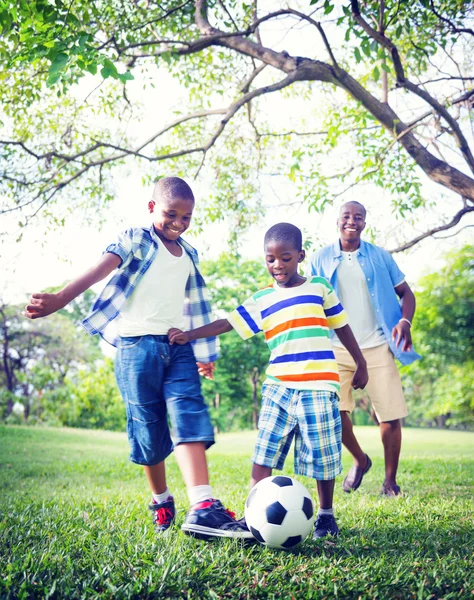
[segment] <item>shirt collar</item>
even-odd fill
[[[181,237],[179,237],[178,242],[188,254],[190,254],[192,258],[196,261],[198,258],[198,254],[197,250]],[[149,232],[152,239],[158,245],[158,237],[155,231],[153,224],[151,226],[143,229]]]
[[[333,258],[336,259],[342,259],[342,257],[340,243],[339,239],[332,245],[333,251]],[[360,241],[360,245],[358,249],[358,254],[362,256],[365,256],[367,252],[366,245],[366,243],[361,239]]]

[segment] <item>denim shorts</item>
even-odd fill
[[[173,451],[173,444],[191,442],[204,442],[207,448],[214,443],[214,435],[207,408],[201,393],[200,379],[194,354],[191,345],[170,345],[166,335],[145,335],[134,337],[122,337],[119,341],[115,364],[117,382],[126,407],[128,437],[131,449],[130,460],[135,463],[150,466],[160,463]]]
[[[342,452],[342,427],[338,404],[338,397],[336,393],[324,390],[297,390],[274,384],[264,384],[262,390],[262,406],[258,426],[258,436],[252,460],[255,464],[272,468],[282,469],[293,439],[295,440],[294,453],[294,469],[296,474],[307,476],[319,480],[332,480],[342,472],[341,456]]]

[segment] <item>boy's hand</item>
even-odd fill
[[[352,387],[355,389],[363,389],[367,385],[368,379],[368,372],[366,363],[365,362],[362,364],[358,364],[354,373],[352,380]]]
[[[183,345],[189,342],[189,333],[176,328],[171,328],[168,332],[169,341],[171,345],[175,343],[179,345]]]
[[[213,362],[207,363],[203,363],[197,362],[198,371],[200,375],[208,379],[213,380],[214,378],[215,363]]]
[[[57,294],[45,293],[39,293],[31,295],[30,304],[27,305],[23,313],[27,318],[34,319],[48,316],[49,315],[64,307],[65,305],[58,296]]]
[[[411,350],[412,346],[411,329],[410,324],[405,321],[399,321],[392,331],[392,339],[398,348],[403,339],[402,351],[407,351]]]

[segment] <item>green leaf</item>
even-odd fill
[[[126,72],[118,75],[118,77],[121,81],[125,83],[127,81],[134,80],[134,77],[132,73],[128,71]]]
[[[46,82],[47,87],[51,87],[53,85],[60,79],[61,75],[60,71],[49,75]]]
[[[354,50],[354,52],[355,58],[357,63],[360,63],[362,59],[360,51],[358,47],[357,46]]]
[[[378,81],[380,77],[380,72],[378,67],[376,65],[373,70],[373,77],[375,81]]]
[[[52,62],[48,72],[51,74],[57,73],[63,70],[67,63],[68,63],[69,57],[66,53],[60,51],[56,56]]]
[[[387,64],[388,63],[382,62],[381,65],[380,65],[383,70],[388,73],[391,73],[391,69],[390,68]]]

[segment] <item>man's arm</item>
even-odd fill
[[[217,336],[230,331],[234,328],[227,319],[219,319],[211,323],[195,329],[185,332],[176,328],[172,328],[168,331],[168,335],[170,344],[175,344],[183,345],[197,339]]]
[[[411,325],[415,311],[416,303],[414,293],[406,282],[403,282],[394,288],[401,301],[402,311],[402,316],[399,322],[395,326],[392,331],[392,339],[396,344],[397,348],[403,340],[402,351],[406,351],[411,350],[412,346],[411,329]]]
[[[335,330],[339,339],[341,342],[351,355],[356,364],[356,369],[353,376],[352,383],[352,387],[355,389],[363,389],[366,385],[368,381],[368,374],[366,362],[351,329],[349,325],[346,325]]]
[[[102,257],[100,261],[93,267],[85,273],[67,284],[63,289],[58,292],[53,294],[47,293],[38,293],[31,295],[30,302],[25,308],[24,315],[28,318],[35,319],[47,316],[61,309],[74,299],[92,286],[106,277],[121,264],[122,259],[115,254],[107,252]]]

